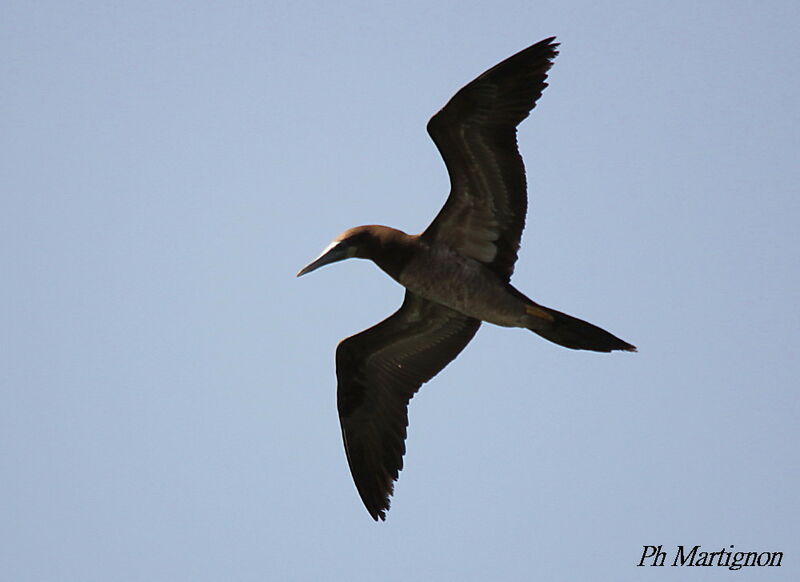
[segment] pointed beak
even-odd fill
[[[348,247],[340,242],[334,242],[322,252],[320,256],[298,272],[296,276],[299,277],[315,270],[323,266],[349,258],[351,255]]]

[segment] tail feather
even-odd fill
[[[528,328],[542,337],[556,344],[572,349],[588,350],[602,352],[608,352],[616,350],[636,351],[636,347],[624,341],[610,333],[590,323],[552,309],[534,304],[528,308]]]

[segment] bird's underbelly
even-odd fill
[[[435,257],[435,260],[411,261],[399,276],[399,282],[408,289],[427,299],[451,308],[471,317],[501,326],[512,327],[524,327],[526,316],[524,301],[512,293],[507,285],[479,262],[453,254],[443,257]]]

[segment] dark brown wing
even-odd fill
[[[376,520],[384,520],[393,486],[403,465],[402,458],[405,452],[408,403],[424,382],[428,381],[457,356],[474,336],[481,322],[407,291],[403,305],[392,316],[372,327],[339,343],[336,354],[338,386],[338,408],[347,459],[358,491],[370,515]]]
[[[451,191],[447,202],[422,236],[427,239],[447,243],[463,254],[481,261],[506,280],[510,278],[516,260],[527,209],[526,183],[524,166],[517,147],[516,127],[530,112],[546,86],[547,73],[557,52],[554,37],[542,41],[510,57],[484,73],[460,90],[428,123],[427,129],[445,161],[451,182]]]

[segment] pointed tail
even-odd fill
[[[527,307],[528,317],[528,323],[527,328],[553,343],[572,349],[588,350],[602,352],[608,352],[616,350],[636,351],[636,347],[624,341],[610,333],[590,323],[552,309],[533,303]]]

